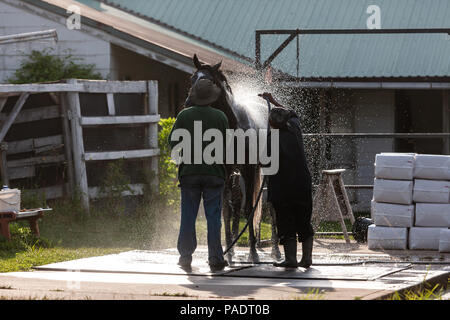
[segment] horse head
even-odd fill
[[[210,88],[210,96],[207,104],[224,112],[228,120],[230,128],[237,128],[237,120],[232,107],[233,104],[232,91],[229,85],[226,77],[220,68],[221,66],[221,62],[214,65],[205,64],[200,62],[196,54],[193,58],[194,65],[197,69],[191,76],[190,80],[191,88],[189,92],[189,95],[185,103],[185,107],[199,104],[194,93],[194,89],[200,85]]]
[[[252,128],[254,129],[267,128],[267,119],[268,117],[267,108],[255,94],[252,101],[245,101],[244,105],[241,101],[237,101],[226,77],[220,68],[221,62],[214,65],[205,64],[200,62],[196,54],[193,58],[194,66],[198,69],[191,75],[191,90],[201,82],[210,81],[214,87],[219,89],[220,93],[215,100],[209,105],[224,112],[228,119],[230,128],[236,129],[239,128],[245,130]],[[185,106],[188,107],[196,103],[190,99],[191,94],[186,101]]]

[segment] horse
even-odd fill
[[[245,131],[249,129],[253,129],[257,130],[264,129],[268,130],[268,107],[261,103],[251,106],[258,109],[250,113],[247,106],[245,106],[236,101],[231,88],[226,77],[220,68],[221,62],[214,65],[205,64],[200,62],[196,54],[193,56],[193,63],[197,70],[192,74],[190,80],[192,89],[198,82],[203,79],[211,81],[221,90],[215,102],[211,103],[211,107],[221,110],[226,115],[230,129],[241,129]],[[251,164],[247,163],[241,164],[226,164],[227,170],[225,197],[233,194],[233,190],[229,190],[238,173],[245,183],[244,192],[242,192],[242,198],[244,202],[242,208],[248,218],[256,202],[258,193],[262,184],[261,173],[261,167],[257,164]],[[260,201],[254,214],[254,218],[249,221],[249,261],[254,262],[259,262],[259,256],[256,249],[257,240],[255,232],[255,226],[259,227],[262,216],[262,206]],[[226,237],[227,245],[231,244],[232,239],[229,226],[231,217],[235,213],[229,211],[228,202],[223,208],[225,227],[227,233]],[[188,96],[184,107],[189,107],[192,103]],[[245,150],[247,160],[249,147],[246,141]],[[275,253],[279,247],[277,243],[276,245]]]

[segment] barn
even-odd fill
[[[241,84],[256,79],[278,94],[284,103],[297,109],[301,114],[305,129],[305,138],[316,182],[322,169],[347,168],[344,178],[355,211],[367,211],[372,194],[374,155],[380,152],[411,152],[449,155],[450,133],[450,34],[450,2],[439,0],[428,3],[422,1],[354,0],[289,0],[231,1],[209,0],[160,0],[138,1],[112,0],[0,0],[0,31],[2,35],[55,28],[59,39],[57,44],[31,43],[0,47],[0,81],[5,81],[20,64],[22,54],[50,46],[60,55],[69,48],[86,63],[93,63],[106,80],[157,80],[159,84],[159,113],[161,117],[176,116],[187,94],[189,75],[193,70],[191,57],[196,52],[204,62],[213,63],[222,60],[224,70]],[[74,4],[81,10],[81,29],[69,30],[66,23],[73,12],[67,9]],[[398,32],[368,34],[335,32],[341,30],[373,30],[394,30]],[[286,33],[279,31],[328,30],[318,34]]]

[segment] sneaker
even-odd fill
[[[209,264],[211,271],[214,272],[222,271],[225,267],[229,265],[227,261],[225,259],[222,263],[214,264]]]

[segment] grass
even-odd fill
[[[52,263],[88,257],[117,253],[136,249],[147,250],[154,250],[162,248],[176,247],[179,225],[179,213],[175,210],[171,210],[159,204],[145,205],[138,206],[133,213],[128,215],[113,213],[100,206],[93,207],[88,218],[77,203],[65,200],[61,200],[50,204],[54,211],[46,212],[44,216],[39,222],[41,237],[37,238],[32,235],[27,222],[15,222],[10,224],[12,240],[8,241],[0,235],[0,272],[29,271],[33,267]],[[199,245],[207,245],[206,220],[204,216],[199,215],[196,226]],[[261,239],[270,239],[271,233],[270,224],[262,223]],[[245,246],[248,240],[248,230],[237,244]],[[240,224],[241,230],[245,223],[243,219]],[[225,238],[222,233],[223,243]]]
[[[445,292],[445,288],[448,288],[450,284],[450,277],[447,278],[447,285],[443,285],[440,283],[438,283],[433,286],[429,283],[428,283],[426,279],[428,271],[421,284],[416,288],[405,290],[393,293],[387,300],[442,300],[442,297]]]
[[[51,204],[53,211],[46,212],[44,216],[39,223],[41,237],[37,238],[32,235],[27,222],[20,222],[10,223],[12,240],[8,241],[0,235],[0,272],[26,271],[35,266],[81,258],[116,253],[136,249],[145,249],[162,247],[171,241],[173,242],[176,226],[174,212],[171,217],[164,216],[165,213],[160,206],[143,206],[137,209],[133,215],[119,215],[94,207],[89,218],[80,209],[78,204],[71,201],[62,200]],[[162,215],[159,224],[155,224],[157,212]]]
[[[318,288],[310,288],[306,293],[306,294],[301,296],[295,295],[290,299],[294,300],[324,300],[324,296],[323,291],[322,291]]]
[[[27,271],[33,267],[58,262],[88,257],[117,253],[136,249],[145,250],[154,250],[162,248],[176,247],[179,225],[179,213],[177,209],[173,209],[156,202],[142,203],[132,210],[133,214],[123,214],[124,201],[123,197],[118,203],[98,204],[93,206],[89,218],[84,212],[79,203],[62,199],[49,204],[54,210],[45,213],[44,218],[40,220],[39,225],[41,235],[39,239],[32,235],[27,222],[10,223],[12,241],[7,241],[0,234],[0,272]],[[207,236],[206,219],[200,213],[196,223],[198,245],[207,245]],[[261,225],[261,240],[271,239],[271,224],[263,221]],[[321,231],[340,231],[340,224],[334,223],[321,223]],[[236,244],[240,246],[248,246],[248,229]],[[246,221],[243,217],[240,222],[240,231],[244,226]],[[38,202],[26,207],[37,207],[42,205]],[[225,244],[224,228],[222,228],[222,240]]]
[[[64,238],[58,238],[59,245],[43,236],[39,239],[32,235],[30,229],[21,223],[11,223],[10,226],[12,237],[12,241],[6,241],[6,239],[0,239],[0,272],[25,271],[29,270],[33,267],[50,263],[101,255],[120,252],[123,248],[117,247],[97,246],[84,246],[81,244],[78,246],[71,245],[67,246],[60,245]],[[44,232],[45,235],[50,236],[55,240],[54,235]],[[70,238],[70,233],[65,235]]]
[[[403,292],[396,292],[387,300],[441,300],[444,291],[442,287],[438,284],[437,283],[434,287],[430,288],[424,288],[418,291],[414,290],[407,290]]]

